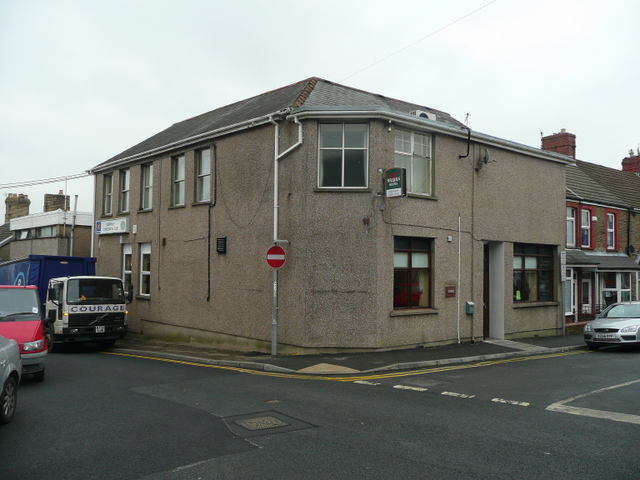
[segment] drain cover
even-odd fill
[[[282,414],[274,411],[269,411],[223,418],[227,426],[233,433],[243,437],[248,437],[295,431],[315,427],[313,425]]]
[[[257,430],[273,428],[282,427],[290,425],[290,423],[284,421],[272,416],[262,416],[264,417],[259,417],[236,420],[235,419],[234,423],[248,430]]]

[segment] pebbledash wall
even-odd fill
[[[406,348],[490,337],[505,338],[559,334],[563,324],[559,253],[565,243],[565,157],[493,138],[468,142],[463,129],[458,136],[433,132],[433,197],[384,197],[382,170],[393,167],[395,128],[429,132],[429,126],[408,119],[406,125],[377,118],[368,119],[368,188],[361,190],[337,190],[318,188],[318,132],[320,121],[311,115],[301,116],[303,143],[279,161],[278,236],[286,240],[287,262],[278,272],[278,336],[280,353]],[[113,215],[102,219],[127,219],[129,231],[95,236],[99,275],[123,276],[124,252],[131,251],[131,276],[137,296],[130,306],[130,331],[151,337],[238,350],[268,352],[270,348],[273,296],[273,272],[265,260],[266,251],[273,243],[274,124],[264,124],[155,157],[149,156],[97,172],[95,211],[100,221],[104,174],[113,174],[114,198],[118,192],[120,170],[130,169],[130,212],[118,212],[115,201]],[[394,310],[394,236],[432,238],[432,309]],[[549,302],[515,302],[513,287],[513,243],[549,245],[554,248],[554,300]],[[212,153],[212,201],[201,204],[194,203],[194,151],[209,146]],[[182,152],[186,157],[185,207],[171,207],[171,157]],[[153,209],[140,211],[141,165],[153,162]],[[299,127],[287,119],[280,124],[280,152],[297,143]],[[150,247],[150,296],[140,295],[141,251]],[[217,253],[217,240],[226,239],[226,253]],[[466,314],[467,302],[474,303],[473,313]]]

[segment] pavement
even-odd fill
[[[314,375],[351,375],[379,373],[436,366],[470,363],[527,356],[544,355],[586,349],[582,334],[569,334],[562,336],[539,337],[514,340],[489,339],[473,342],[464,342],[457,344],[377,352],[310,355],[281,355],[273,356],[269,354],[227,352],[201,346],[163,343],[137,338],[128,338],[117,341],[111,352],[152,357],[185,362],[224,366],[279,373]]]

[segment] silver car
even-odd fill
[[[20,382],[22,369],[20,352],[17,341],[0,336],[0,426],[10,422],[14,416],[17,404],[17,400],[18,386]]]
[[[596,350],[603,346],[618,345],[640,345],[640,302],[635,301],[633,302],[616,303],[609,306],[592,321],[586,324],[584,328],[584,340],[590,350]]]

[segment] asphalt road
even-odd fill
[[[68,479],[182,480],[187,479],[470,479],[640,479],[640,401],[640,350],[610,349],[594,353],[577,353],[434,368],[356,378],[300,377],[211,367],[109,354],[86,349],[51,354],[44,383],[22,382],[17,415],[12,423],[0,429],[0,480]]]

